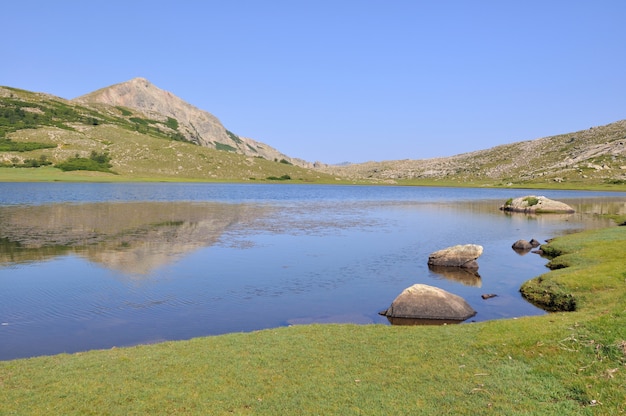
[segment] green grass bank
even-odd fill
[[[514,415],[613,415],[626,413],[626,268],[623,257],[626,250],[626,227],[616,227],[559,237],[547,246],[556,256],[551,262],[562,267],[537,278],[576,298],[576,312],[556,312],[545,316],[446,326],[406,327],[375,325],[316,325],[288,327],[158,344],[0,362],[0,415],[141,415],[145,414],[236,415],[332,415],[444,414],[467,415],[499,414]]]

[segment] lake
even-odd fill
[[[265,184],[160,184],[0,183],[0,360],[133,345],[309,323],[390,324],[378,312],[387,308],[401,291],[416,283],[434,285],[463,297],[478,313],[466,322],[545,314],[519,296],[520,283],[547,271],[546,260],[531,252],[522,256],[510,248],[517,239],[541,240],[585,229],[613,225],[610,221],[597,217],[599,213],[626,213],[626,193],[413,187]],[[482,244],[478,276],[468,273],[444,273],[428,270],[428,254],[455,244]],[[532,215],[503,213],[498,208],[509,198],[534,194],[570,203],[578,212],[570,215]],[[493,293],[498,296],[485,300],[480,295]]]

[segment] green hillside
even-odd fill
[[[220,181],[274,181],[335,182],[334,176],[295,166],[284,160],[269,160],[237,154],[226,149],[218,151],[187,142],[177,130],[178,122],[170,117],[165,121],[151,119],[129,108],[102,105],[86,106],[53,96],[0,86],[0,180],[98,180],[127,181],[131,180]],[[59,167],[69,163],[89,170],[62,171]],[[107,159],[108,168],[96,161]]]

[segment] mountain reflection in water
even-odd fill
[[[234,226],[243,227],[269,212],[268,207],[239,204],[162,202],[130,202],[122,203],[57,204],[21,207],[0,207],[0,222],[2,226],[2,239],[0,243],[0,264],[20,263],[45,260],[60,255],[75,254],[113,270],[117,270],[133,276],[147,275],[151,271],[168,264],[197,249],[215,244],[225,232]]]

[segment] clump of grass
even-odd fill
[[[229,138],[234,142],[241,145],[242,141],[239,136],[228,130],[226,130],[226,133]]]
[[[541,246],[542,257],[543,256],[549,259],[553,259],[557,257],[562,255],[563,253],[562,251],[549,244],[545,244]]]
[[[20,163],[19,159],[15,158],[9,163],[0,163],[0,166],[4,167],[25,168],[38,168],[44,166],[53,165],[46,155],[42,155],[38,158],[31,158],[25,159]]]
[[[279,177],[273,176],[269,176],[265,179],[269,180],[278,181],[290,180],[291,178],[291,176],[287,174],[285,174]]]
[[[116,108],[120,111],[123,116],[130,116],[134,113],[128,109],[122,106],[118,106],[114,107]]]
[[[5,151],[16,152],[27,152],[35,150],[53,148],[57,147],[57,144],[34,142],[16,142],[5,138],[0,140],[0,151],[5,152]]]
[[[532,196],[528,196],[523,199],[528,205],[529,206],[533,206],[538,204],[539,203],[539,199],[536,197]]]
[[[236,148],[227,144],[219,143],[221,142],[216,142],[215,145],[215,147],[217,150],[230,152],[235,152],[236,150]]]
[[[114,173],[110,168],[112,167],[108,153],[98,153],[93,150],[89,158],[81,157],[77,155],[74,157],[64,162],[58,163],[55,167],[64,171],[73,171],[80,170],[105,172],[110,173]]]
[[[576,300],[572,294],[567,292],[564,288],[555,282],[545,277],[539,277],[524,283],[520,289],[522,296],[532,303],[546,310],[554,312],[559,311],[576,311]]]
[[[175,119],[171,117],[167,117],[166,126],[172,129],[173,130],[178,130],[179,126],[178,120]]]

